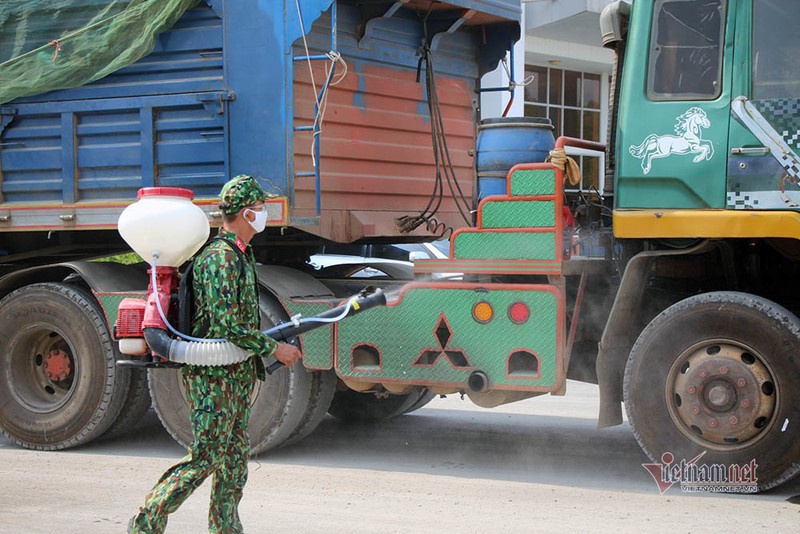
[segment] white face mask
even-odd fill
[[[258,233],[262,232],[265,229],[267,220],[267,209],[265,204],[258,209],[254,209],[248,208],[245,210],[254,214],[254,220],[248,222],[254,230]]]

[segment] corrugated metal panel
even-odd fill
[[[329,92],[321,138],[321,159],[322,219],[318,233],[334,239],[346,241],[375,234],[399,233],[386,225],[396,216],[418,213],[425,208],[434,189],[435,168],[429,115],[423,80],[417,82],[418,49],[423,29],[417,20],[398,18],[375,21],[382,26],[367,43],[346,30],[358,27],[348,19],[356,14],[341,7],[338,36],[339,48],[349,65],[346,77]],[[472,159],[468,153],[474,147],[474,119],[473,102],[477,80],[475,43],[468,34],[454,34],[443,40],[434,52],[434,64],[437,71],[437,88],[450,155],[462,190],[469,200],[472,194]],[[312,124],[314,115],[314,98],[307,64],[295,64],[294,107],[295,125]],[[302,216],[313,216],[315,205],[315,185],[312,176],[295,179],[295,213]],[[299,132],[294,136],[295,172],[312,171],[312,138],[310,132]],[[317,22],[309,44],[322,48],[329,37],[329,19],[326,15]],[[460,221],[446,184],[445,198],[438,216],[453,224]],[[318,89],[325,78],[324,63],[318,62],[312,66]],[[361,228],[349,227],[349,213],[358,212]],[[375,216],[374,224],[370,222],[370,212]]]
[[[123,198],[142,183],[141,161],[141,123],[138,109],[127,109],[102,112],[76,114],[77,184],[80,200],[95,200],[107,198]]]
[[[226,149],[224,133],[224,114],[211,114],[200,105],[195,106],[163,108],[155,111],[156,150],[159,184],[166,186],[187,187],[193,189],[197,197],[217,197],[222,183],[226,182]]]
[[[2,197],[4,202],[12,202],[21,200],[36,201],[60,201],[62,188],[61,164],[62,154],[61,131],[61,119],[59,114],[51,113],[44,113],[33,116],[23,116],[15,118],[14,127],[6,129],[2,138],[4,145],[0,153],[0,169],[2,169]]]

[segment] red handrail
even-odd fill
[[[606,145],[601,143],[565,136],[560,136],[555,143],[555,148],[558,149],[568,146],[590,150],[601,151],[605,151]]]

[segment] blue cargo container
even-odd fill
[[[202,2],[183,16],[174,27],[157,36],[154,52],[133,64],[89,85],[18,99],[0,107],[0,170],[2,177],[0,209],[9,220],[0,230],[113,228],[121,205],[135,198],[137,189],[154,185],[187,187],[200,199],[214,199],[226,177],[242,173],[255,175],[287,203],[276,202],[270,216],[270,225],[302,227],[322,237],[341,241],[400,234],[389,224],[395,215],[421,210],[433,187],[433,161],[423,72],[417,83],[424,32],[434,58],[448,134],[454,147],[456,173],[470,195],[473,163],[466,153],[474,146],[474,103],[480,75],[494,66],[518,33],[519,3],[513,0],[434,2],[371,2],[368,7],[352,1],[310,0],[296,2],[218,1]],[[316,148],[310,131],[319,127],[304,48],[309,47],[318,94],[324,86],[328,51],[342,54],[333,79],[344,74],[344,84],[329,89],[330,109]],[[362,226],[377,226],[373,232],[351,231],[343,221],[352,213],[371,212],[373,216],[355,215]],[[459,224],[453,202],[446,197],[440,214],[446,223]],[[43,30],[57,34],[58,20],[42,20]],[[302,40],[301,17],[309,34]],[[430,12],[427,28],[419,20]]]

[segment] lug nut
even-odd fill
[[[689,394],[695,394],[696,392],[696,387],[694,386],[689,386],[687,390]]]
[[[708,425],[712,428],[716,428],[718,425],[718,423],[716,419],[710,419],[708,423]]]
[[[692,408],[692,412],[694,415],[698,415],[700,412],[700,411],[699,407],[696,406]]]
[[[738,418],[735,416],[731,416],[729,420],[729,421],[732,425],[736,425],[738,422]]]
[[[728,373],[729,369],[728,367],[724,366],[719,369],[720,373],[724,375]]]
[[[704,370],[700,370],[699,373],[698,373],[701,378],[705,378],[707,376],[707,372]]]
[[[748,399],[743,399],[740,404],[741,407],[744,408],[748,408],[750,405],[750,403]]]

